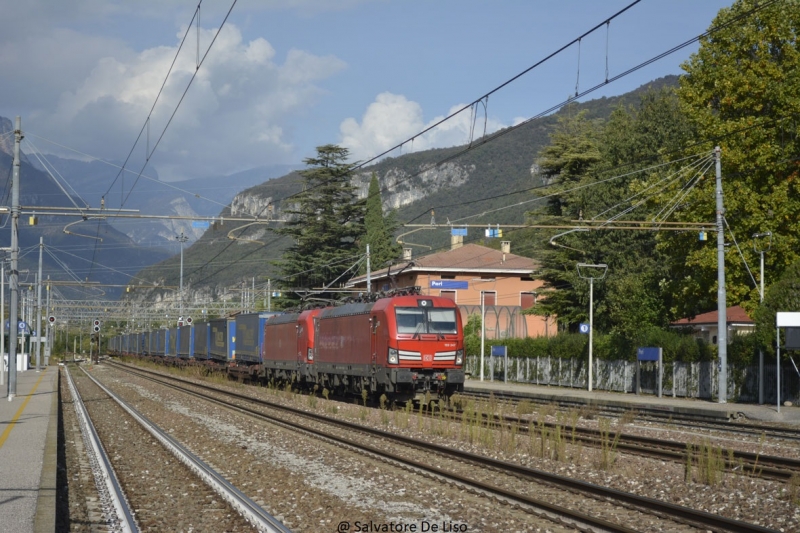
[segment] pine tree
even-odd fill
[[[366,201],[366,207],[364,220],[365,226],[365,236],[363,240],[362,250],[366,251],[366,244],[370,246],[371,269],[376,270],[382,268],[387,262],[398,258],[401,252],[401,246],[394,241],[394,233],[397,228],[397,224],[394,211],[390,211],[387,215],[384,215],[379,183],[376,174],[373,172]],[[361,273],[366,273],[366,263],[361,267]]]
[[[336,145],[326,145],[317,148],[317,156],[303,161],[310,167],[301,173],[305,180],[305,190],[297,196],[294,204],[284,210],[292,219],[278,233],[291,237],[295,242],[285,253],[279,264],[282,271],[285,304],[289,306],[299,304],[305,297],[322,298],[331,298],[335,296],[335,288],[347,280],[347,270],[355,273],[353,268],[360,258],[358,243],[364,232],[364,202],[357,199],[356,189],[351,184],[353,164],[346,162],[349,153],[347,149]],[[311,290],[329,286],[332,289],[316,293]]]

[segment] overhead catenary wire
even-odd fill
[[[149,137],[149,128],[150,120],[157,104],[175,65],[188,35],[192,28],[192,24],[199,15],[202,0],[200,0],[196,8],[178,47],[166,75],[150,109],[141,129],[128,154],[120,170],[106,191],[105,195],[108,195],[114,185],[121,175],[137,146],[143,134],[146,130]],[[149,138],[148,139],[148,151],[147,160],[150,156],[149,149]],[[198,47],[199,45],[199,31],[198,33]]]
[[[138,182],[139,178],[149,163],[150,157],[157,149],[172,122],[188,92],[197,76],[198,72],[208,56],[238,0],[233,0],[229,9],[207,48],[186,86],[171,115],[161,132],[152,149],[135,180],[133,185],[120,206],[123,207]]]
[[[358,164],[355,169],[361,168],[377,160],[410,142],[415,138],[425,134],[470,108],[477,103],[502,89],[548,61],[584,38],[595,32],[599,28],[623,14],[642,0],[636,0],[603,21],[535,63],[521,72],[497,86],[473,101],[409,138],[396,145],[365,161]]]
[[[658,221],[660,215],[661,221],[662,222],[666,220],[680,205],[680,204],[701,180],[705,172],[711,168],[712,164],[709,162],[704,168],[694,174],[691,178],[681,189],[671,201],[671,206],[669,202],[660,212],[654,216],[653,220]]]
[[[553,197],[559,196],[600,185],[606,183],[658,168],[674,164],[681,161],[699,157],[696,155],[692,155],[684,158],[655,165],[645,168],[618,175],[588,183],[584,183],[571,188],[540,196],[513,204],[483,211],[479,213],[455,219],[452,223],[454,225],[460,222],[488,214],[519,206]],[[537,187],[542,189],[551,187],[547,185]]]
[[[722,218],[728,231],[731,236],[745,267],[745,269],[749,276],[753,284],[754,288],[758,288],[758,285],[741,250],[734,234],[728,222],[727,218],[723,214]]]
[[[680,179],[681,173],[684,169],[683,168],[668,174],[656,182],[651,184],[620,202],[591,217],[591,221],[607,215],[615,209],[630,202],[636,198],[641,196],[665,182],[667,182],[662,189],[667,187]],[[617,220],[631,212],[652,197],[651,195],[631,205],[608,219],[609,222]],[[703,156],[698,154],[696,161],[690,165],[689,169],[696,166],[701,166],[713,161],[712,155]]]
[[[387,187],[380,190],[388,190],[408,181],[434,168],[456,159],[468,152],[491,142],[528,124],[534,120],[547,116],[560,108],[600,89],[682,49],[737,22],[783,0],[769,0],[717,26],[713,27],[702,33],[638,64],[621,73],[591,87],[581,92],[574,97],[570,97],[531,117],[512,126],[498,131],[483,138],[479,141],[471,143],[464,148],[435,162],[432,166],[411,174]],[[409,141],[409,139],[355,166],[354,169],[359,169],[391,152]],[[434,128],[462,111],[465,107],[411,137],[413,139]],[[599,27],[602,23],[552,54],[548,58],[567,48]],[[510,83],[540,64],[541,61],[494,90],[489,94]],[[628,9],[635,4],[631,4],[624,9]]]
[[[72,194],[68,193],[60,181],[56,178],[55,174],[57,174],[67,185],[71,190],[73,194],[79,198],[84,203],[84,207],[89,207],[87,202],[85,202],[64,177],[46,158],[36,147],[32,142],[26,138],[25,142],[33,148],[32,152],[47,173],[63,193],[72,203],[76,208],[81,209],[81,208],[75,200]]]
[[[174,109],[150,152],[148,143],[148,153],[145,161],[138,173],[136,178],[128,193],[122,200],[119,207],[120,211],[122,209],[138,183],[153,154],[161,142],[198,74],[203,63],[204,63],[237,2],[237,0],[233,0],[229,9],[203,55],[202,59],[198,62],[195,69]],[[188,33],[191,26],[191,20],[183,39],[170,68],[169,72],[171,71]],[[149,127],[150,118],[157,102],[154,103],[143,127]],[[141,131],[134,144],[126,161],[128,161],[141,135]],[[168,73],[158,94],[160,96],[163,89],[169,76]],[[193,22],[195,16],[199,15],[201,0],[192,19]],[[99,236],[100,224],[98,220],[98,227],[97,232]],[[93,255],[93,262],[96,252],[96,248]],[[111,190],[110,186],[107,192]]]

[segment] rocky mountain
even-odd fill
[[[175,236],[183,232],[194,243],[206,229],[192,224],[192,219],[203,220],[216,216],[240,191],[287,173],[296,167],[289,165],[279,165],[260,167],[226,176],[202,178],[176,182],[166,182],[159,180],[157,170],[148,168],[131,191],[131,186],[137,178],[136,174],[119,174],[119,169],[99,161],[82,161],[49,155],[45,158],[33,157],[33,165],[41,171],[48,170],[66,183],[65,188],[74,193],[79,204],[97,207],[103,202],[108,209],[122,207],[135,210],[144,215],[174,216],[189,217],[191,220],[159,219],[111,219],[110,224],[127,235],[135,242],[142,245],[159,247],[175,251]],[[109,192],[112,182],[115,186]]]
[[[648,90],[677,85],[677,76],[659,79],[626,94],[571,105],[552,115],[534,120],[520,127],[499,132],[491,142],[476,141],[472,147],[464,146],[429,150],[386,158],[357,172],[356,183],[362,196],[366,196],[371,175],[375,173],[379,179],[385,208],[397,210],[398,220],[411,224],[427,224],[426,231],[404,228],[400,239],[417,253],[449,246],[451,225],[465,224],[486,225],[524,223],[524,212],[531,210],[536,199],[535,189],[542,184],[537,172],[536,159],[541,148],[549,142],[549,135],[560,113],[575,113],[585,110],[590,118],[604,119],[618,106],[637,104],[641,94]],[[232,199],[231,209],[222,209],[221,215],[250,213],[259,217],[259,223],[226,225],[211,228],[192,246],[185,251],[186,262],[192,266],[184,271],[185,299],[201,301],[209,297],[220,298],[229,287],[254,280],[260,283],[277,275],[276,263],[288,243],[270,231],[279,223],[263,219],[281,219],[284,210],[291,202],[290,196],[302,190],[302,177],[293,172],[242,191]],[[163,280],[174,285],[179,275],[178,259],[174,257],[139,273],[142,278]],[[469,240],[483,236],[483,228],[469,228]],[[140,294],[135,297],[147,300],[150,295]]]

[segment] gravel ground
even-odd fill
[[[141,531],[224,531],[229,532],[252,531],[252,527],[152,437],[103,392],[79,371],[74,371],[73,378],[128,499]],[[88,488],[89,482],[84,479],[82,486],[83,497],[91,503],[87,506],[89,522],[81,523],[77,513],[74,518],[76,529],[88,526],[89,531],[106,530],[93,519],[91,501],[97,495]],[[76,510],[81,502],[75,501]]]
[[[687,465],[656,460],[609,451],[604,455],[602,451],[578,445],[565,444],[560,461],[553,458],[559,447],[549,436],[542,458],[540,440],[526,435],[512,436],[510,431],[499,436],[495,431],[492,437],[473,432],[471,439],[468,430],[458,423],[440,424],[430,420],[400,412],[381,413],[378,409],[364,409],[355,405],[322,400],[312,401],[307,397],[248,386],[230,384],[226,386],[239,393],[261,396],[325,414],[335,411],[343,418],[410,436],[509,461],[629,492],[674,503],[787,532],[800,531],[800,483],[783,483],[716,471],[718,479],[707,483],[702,480],[702,470],[714,475],[713,468],[692,464],[690,480],[686,481]],[[559,415],[551,408],[529,415],[532,423],[541,416],[552,422],[561,422],[565,428],[564,440],[568,441],[568,431],[575,417],[577,424],[592,427],[607,423],[611,438],[617,430],[633,434],[640,434],[693,442],[697,445],[708,442],[721,448],[723,456],[730,449],[798,457],[800,453],[797,444],[789,441],[745,436],[738,438],[726,433],[714,433],[699,428],[692,430],[683,427],[655,426],[650,424],[603,421],[590,413],[588,419],[578,418],[576,413]]]
[[[359,455],[316,439],[300,436],[296,433],[191,398],[186,395],[97,365],[91,372],[100,380],[216,469],[241,490],[295,532],[336,531],[344,521],[349,523],[352,532],[369,524],[417,524],[418,530],[426,523],[439,525],[439,531],[458,531],[462,525],[469,531],[570,531],[574,530],[474,494],[369,457]]]
[[[356,457],[336,447],[220,409],[99,365],[92,369],[96,376],[135,406],[227,476],[235,484],[294,531],[333,531],[345,520],[357,531],[355,522],[406,523],[466,526],[468,531],[562,531],[570,529],[443,484],[413,475],[406,471],[368,458]],[[230,383],[225,385],[233,390],[325,414],[337,413],[345,419],[564,475],[754,523],[782,531],[800,531],[800,515],[797,486],[726,474],[712,484],[698,482],[701,468],[694,466],[691,473],[692,481],[686,482],[686,465],[658,461],[569,444],[568,433],[559,440],[547,437],[543,455],[541,441],[523,434],[471,429],[462,423],[427,419],[401,411],[385,411]],[[788,456],[798,453],[797,446],[767,439],[735,438],[728,435],[716,436],[683,428],[656,428],[640,423],[621,424],[625,433],[644,434],[683,441],[710,442],[719,447]],[[566,429],[574,423],[591,427],[610,423],[544,411],[530,415],[533,423],[540,417],[561,422]],[[608,425],[612,437],[618,426]]]

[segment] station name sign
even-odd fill
[[[435,289],[468,289],[468,281],[442,280],[430,280],[430,288]]]

